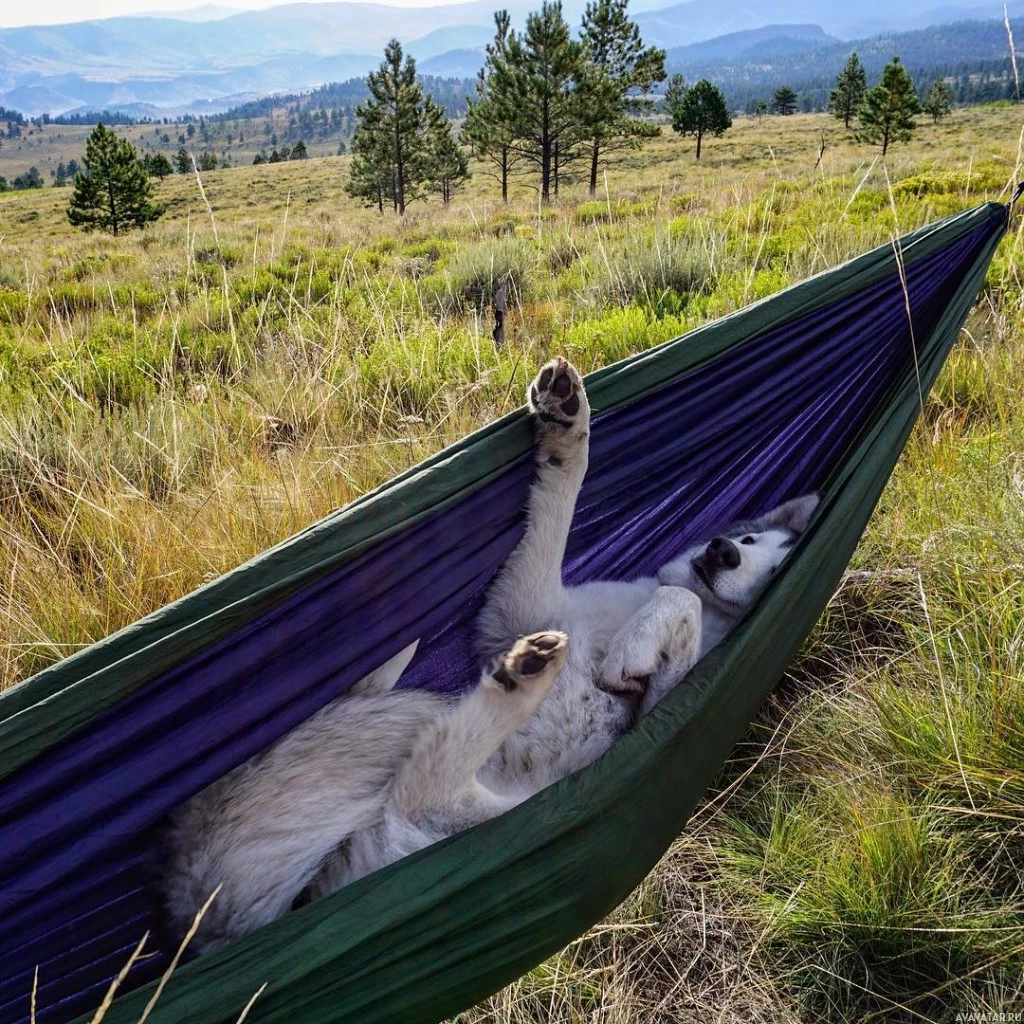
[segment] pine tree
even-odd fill
[[[655,47],[644,47],[638,26],[627,17],[628,0],[593,0],[587,5],[583,18],[581,33],[584,50],[582,86],[591,160],[589,188],[592,195],[596,190],[600,155],[624,148],[638,148],[644,141],[660,134],[660,129],[649,121],[635,115],[649,113],[654,104],[646,96],[654,84],[665,79],[665,52]]]
[[[672,129],[683,135],[692,135],[697,139],[696,159],[700,160],[702,140],[705,135],[721,136],[732,124],[724,95],[720,90],[706,79],[702,79],[689,89],[682,100],[672,111]]]
[[[429,177],[434,189],[440,196],[445,207],[449,204],[453,195],[470,176],[467,157],[452,134],[450,122],[439,107],[433,105],[433,123],[430,133],[426,159]]]
[[[382,208],[383,198],[379,190],[385,180],[392,181],[392,201],[396,212],[403,216],[408,203],[423,196],[429,175],[426,157],[428,139],[432,123],[430,106],[416,77],[415,62],[412,57],[404,57],[398,40],[392,40],[385,49],[384,62],[365,79],[371,95],[356,111],[361,123],[366,122],[370,127],[363,135],[359,150],[360,163],[353,171],[350,193],[365,198],[374,197]],[[367,159],[386,166],[366,166]]]
[[[174,169],[166,156],[160,153],[143,156],[143,165],[150,177],[155,177],[161,180],[165,177],[173,173]]]
[[[793,89],[787,86],[782,86],[775,90],[771,104],[771,109],[781,115],[787,116],[792,114],[796,111],[797,105],[797,96]]]
[[[178,173],[183,174],[189,173],[192,169],[192,162],[189,152],[183,147],[178,150],[175,159],[175,166]]]
[[[685,97],[687,88],[683,74],[676,73],[669,80],[666,87],[664,97],[664,111],[671,116],[674,108],[680,104]]]
[[[44,187],[44,181],[37,167],[31,166],[28,171],[14,178],[12,184],[13,189],[18,190],[24,190],[35,189]]]
[[[344,189],[354,197],[363,199],[367,205],[377,206],[379,212],[383,212],[385,202],[391,203],[397,211],[392,153],[392,140],[389,132],[384,131],[375,106],[360,109],[359,120],[351,141],[352,159],[349,166],[349,175]]]
[[[510,31],[510,18],[507,11],[499,10],[494,15],[496,28],[495,39],[486,47],[487,59],[477,78],[475,99],[467,99],[468,110],[462,126],[462,138],[475,154],[494,168],[488,172],[500,182],[502,201],[507,203],[509,177],[514,171],[521,154],[511,146],[516,134],[517,112],[506,96],[498,94],[499,83],[494,80],[491,73],[495,59],[504,59]],[[507,86],[510,81],[506,78],[500,83]]]
[[[584,45],[573,39],[559,0],[544,0],[540,11],[529,14],[523,35],[509,33],[505,55],[493,57],[489,82],[500,104],[495,114],[514,130],[511,148],[537,167],[540,173],[541,202],[547,203],[553,193],[557,194],[560,174],[577,153],[586,132],[587,115],[577,88],[583,74]]]
[[[291,152],[290,159],[295,160],[300,160],[309,158],[307,148],[303,140],[300,139],[292,149]]]
[[[859,115],[862,137],[870,142],[882,144],[882,155],[885,156],[890,145],[897,141],[909,141],[916,127],[914,117],[921,109],[912,79],[896,56],[884,69],[879,84],[867,91]]]
[[[768,113],[768,104],[764,99],[756,101],[754,108],[754,113],[758,120],[759,124],[763,121],[763,117]]]
[[[953,89],[941,78],[937,78],[929,89],[922,105],[922,110],[933,117],[933,123],[937,123],[941,118],[951,115],[953,96]]]
[[[67,212],[70,222],[87,230],[106,229],[116,236],[123,230],[143,226],[161,216],[163,209],[150,201],[152,186],[134,148],[130,143],[99,123],[87,138],[82,170],[75,176],[74,189]]]
[[[843,121],[844,127],[849,128],[851,119],[856,115],[862,103],[867,86],[866,72],[856,52],[853,52],[837,78],[835,88],[829,93],[828,109],[835,117]]]

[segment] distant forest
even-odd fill
[[[368,98],[369,94],[364,78],[355,78],[337,83],[329,83],[306,93],[269,96],[240,105],[218,115],[213,115],[207,120],[222,121],[267,117],[274,111],[283,107],[300,119],[306,118],[308,122],[316,114],[327,111],[335,111],[348,120],[354,116],[356,107]],[[475,79],[443,78],[428,75],[418,77],[425,89],[453,120],[461,118],[466,113],[466,98],[473,96],[475,89]]]

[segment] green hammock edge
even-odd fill
[[[214,581],[29,678],[0,695],[0,780],[58,743],[119,700],[231,632],[372,545],[463,498],[531,453],[533,435],[522,407],[483,428]],[[892,269],[895,259],[894,244],[886,244],[687,334],[589,375],[587,385],[593,409],[598,412],[631,400],[718,355],[732,345],[870,285]],[[993,218],[1006,221],[1006,207],[993,201],[904,235],[899,244],[904,264],[911,264]]]
[[[177,969],[149,1019],[164,1024],[186,1020],[229,1024],[263,983],[267,984],[247,1020],[265,1022],[347,1021],[356,1024],[428,1024],[460,1012],[511,981],[559,949],[615,907],[653,867],[678,833],[747,725],[799,649],[837,585],[919,414],[918,378],[910,367],[893,384],[888,398],[835,473],[814,523],[792,556],[793,560],[752,614],[650,716],[593,765],[558,782],[507,815],[419,853],[264,928],[229,947]],[[921,389],[930,390],[977,294],[1003,231],[994,225],[993,238],[952,295],[940,322],[926,339],[917,339]],[[136,1020],[155,988],[151,985],[116,1001],[104,1020],[116,1024]],[[1004,207],[988,213],[1006,222]]]

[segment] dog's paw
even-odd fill
[[[655,646],[640,644],[619,643],[612,645],[606,656],[596,679],[598,688],[608,693],[626,696],[643,695],[651,678],[664,662],[666,653]]]
[[[502,658],[491,674],[493,680],[510,693],[540,684],[551,683],[564,666],[568,653],[569,638],[566,634],[554,631],[533,634],[520,638]]]
[[[582,379],[571,363],[560,356],[543,366],[529,388],[528,405],[536,420],[539,436],[566,439],[585,439],[589,428],[590,409]]]
[[[607,692],[621,694],[646,694],[653,678],[678,680],[695,662],[699,653],[702,623],[700,600],[690,590],[678,587],[660,587],[650,602],[634,615],[611,641],[596,680],[598,687]]]

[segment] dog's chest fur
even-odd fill
[[[604,657],[610,640],[635,612],[647,602],[659,585],[655,578],[644,578],[629,584],[596,582],[563,589],[557,604],[537,609],[538,619],[570,635],[570,657],[538,712],[511,735],[488,764],[488,769],[506,782],[539,789],[586,765],[606,751],[632,724],[637,711],[636,699],[604,692],[595,684],[597,669]]]

